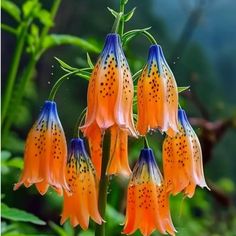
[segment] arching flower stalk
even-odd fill
[[[64,193],[64,197],[63,210],[61,220],[62,225],[68,217],[70,222],[73,227],[80,225],[83,230],[87,229],[89,224],[89,220],[90,216],[97,224],[102,224],[102,219],[99,213],[98,208],[98,198],[97,179],[93,165],[85,149],[83,140],[79,138],[71,139],[70,145],[70,149],[66,169],[66,178],[69,186],[71,190],[71,194]]]
[[[204,187],[208,187],[205,181],[203,170],[202,157],[202,153],[200,143],[196,134],[190,124],[187,118],[185,111],[180,108],[178,112],[179,126],[179,132],[173,137],[166,136],[163,145],[163,160],[164,176],[166,184],[167,191],[175,195],[183,191],[186,196],[191,197],[194,195],[196,184],[203,188]]]
[[[108,174],[116,174],[121,172],[126,173],[130,172],[129,167],[127,167],[127,160],[121,160],[127,157],[120,156],[121,143],[123,147],[127,146],[127,135],[136,136],[136,131],[134,127],[133,120],[132,104],[133,100],[133,84],[130,70],[122,49],[119,35],[115,33],[107,35],[104,47],[93,70],[89,83],[87,96],[88,108],[86,116],[85,123],[82,128],[84,134],[89,140],[92,159],[94,162],[99,175],[101,167],[101,150],[99,150],[103,134],[106,129],[111,129],[111,142],[117,141],[117,144],[111,146],[115,152],[111,150],[111,153],[116,153],[112,157],[108,169]],[[96,156],[97,160],[95,161],[94,155]]]
[[[148,60],[146,65],[143,70],[140,78],[138,81],[138,90],[137,94],[138,100],[138,114],[137,129],[140,135],[145,135],[150,129],[160,129],[160,131],[165,132],[172,136],[178,131],[177,113],[178,107],[178,92],[176,82],[174,76],[165,59],[161,46],[157,45],[152,45],[149,50]]]
[[[61,196],[63,188],[64,189],[69,192],[69,188],[64,177],[67,154],[67,149],[65,135],[59,119],[55,102],[51,101],[46,101],[37,120],[30,131],[27,138],[26,143],[24,154],[24,167],[23,172],[19,181],[14,187],[14,190],[17,190],[23,183],[25,187],[29,187],[34,183],[40,194],[44,195],[47,191],[49,186],[53,187]]]
[[[147,236],[151,234],[155,229],[164,234],[167,232],[171,235],[175,235],[175,229],[172,222],[170,214],[168,194],[166,192],[164,182],[162,176],[156,163],[152,149],[148,148],[141,149],[141,151],[139,159],[134,168],[132,176],[128,186],[127,203],[125,223],[123,233],[128,234],[132,234],[139,228],[143,236]]]

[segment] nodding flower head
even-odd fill
[[[128,234],[132,234],[138,229],[140,229],[141,233],[147,236],[151,234],[155,229],[159,231],[163,234],[167,232],[172,235],[175,235],[175,229],[172,223],[169,207],[169,203],[168,196],[165,190],[163,179],[155,160],[152,149],[146,148],[141,150],[140,156],[134,168],[132,176],[128,186],[127,203],[125,223],[123,233]]]
[[[167,191],[175,195],[180,192],[184,192],[185,196],[191,197],[194,195],[196,184],[203,188],[204,187],[208,188],[204,178],[202,158],[202,153],[200,143],[196,134],[190,124],[187,118],[185,111],[180,108],[178,112],[179,126],[179,132],[173,137],[166,136],[163,145],[163,164],[164,174],[166,185]]]
[[[122,48],[120,38],[118,34],[113,33],[107,35],[104,47],[93,70],[89,83],[87,97],[88,108],[86,115],[85,124],[81,128],[89,141],[90,151],[92,160],[99,176],[101,171],[102,149],[102,137],[104,130],[109,129],[111,130],[111,155],[107,174],[117,174],[121,172],[128,174],[130,171],[128,164],[126,151],[127,147],[127,135],[136,136],[136,131],[133,122],[133,97],[134,91],[132,78],[130,70]],[[115,139],[119,143],[113,143]]]
[[[69,189],[64,176],[65,174],[65,169],[67,154],[67,148],[66,141],[63,129],[60,122],[57,111],[56,103],[52,101],[46,101],[37,120],[31,129],[29,133],[27,138],[26,143],[24,154],[24,167],[23,172],[19,181],[14,187],[14,190],[18,189],[23,183],[27,187],[35,184],[38,190],[42,195],[46,193],[49,186],[53,187],[59,194],[62,194],[62,189],[69,191]]]
[[[112,33],[107,35],[104,47],[95,66],[89,82],[87,97],[88,107],[85,123],[83,128],[85,136],[90,126],[95,123],[103,130],[115,125],[119,126],[120,128],[128,130],[130,135],[136,136],[136,132],[134,127],[133,120],[132,104],[133,100],[133,83],[130,70],[121,45],[119,34]]]
[[[152,45],[149,50],[148,60],[146,65],[143,70],[140,78],[138,82],[138,114],[137,129],[140,134],[144,135],[151,129],[159,129],[162,131],[167,133],[172,136],[178,131],[177,113],[178,107],[178,92],[176,82],[174,76],[165,59],[161,46],[157,45]]]
[[[82,229],[87,230],[89,223],[90,216],[96,223],[101,224],[102,220],[98,210],[98,201],[97,196],[98,194],[96,173],[92,163],[85,149],[84,143],[81,138],[71,139],[69,153],[66,169],[66,178],[69,186],[71,190],[71,194],[64,193],[64,197],[63,210],[61,220],[62,225],[68,217],[73,227],[80,225]]]

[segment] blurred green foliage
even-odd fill
[[[75,68],[88,66],[92,67],[103,44],[104,38],[111,28],[113,19],[106,7],[117,8],[119,2],[105,0],[98,3],[91,0],[77,0],[62,1],[54,21],[50,14],[51,1],[24,0],[18,1],[3,0],[1,5],[3,10],[2,23],[2,29],[8,33],[2,32],[2,54],[4,58],[2,66],[3,87],[5,88],[6,79],[16,43],[15,35],[19,34],[23,23],[29,15],[33,14],[33,21],[28,25],[24,48],[19,65],[17,80],[24,77],[25,66],[29,62],[29,58],[37,58],[22,96],[22,102],[17,101],[18,109],[14,105],[14,95],[11,101],[10,111],[14,112],[12,126],[6,137],[1,155],[2,197],[3,204],[1,208],[2,219],[1,226],[1,232],[3,236],[16,236],[32,235],[88,236],[93,235],[94,225],[91,221],[91,229],[83,233],[79,227],[73,229],[68,222],[62,226],[59,224],[62,200],[51,190],[43,197],[39,196],[33,187],[27,189],[23,188],[13,193],[13,185],[18,179],[23,163],[22,159],[25,138],[29,129],[37,116],[42,103],[48,96],[51,86],[63,72],[53,56],[55,56]],[[181,195],[171,198],[171,210],[175,226],[180,236],[234,236],[236,231],[235,194],[235,142],[236,138],[235,125],[236,106],[235,95],[226,93],[236,86],[234,70],[231,65],[236,53],[225,52],[217,64],[212,63],[211,56],[207,54],[206,45],[188,40],[180,55],[169,63],[174,72],[179,86],[190,86],[193,96],[188,91],[183,92],[181,99],[181,105],[189,112],[190,116],[203,118],[210,122],[232,120],[231,124],[222,137],[215,136],[210,131],[204,133],[204,127],[200,127],[197,131],[203,144],[208,139],[217,139],[213,143],[212,152],[203,148],[206,176],[209,181],[212,191],[197,189],[196,195],[191,199],[184,199]],[[158,42],[163,46],[167,58],[171,58],[180,39],[176,39],[168,29],[166,23],[152,11],[153,4],[158,4],[158,0],[136,1],[129,1],[128,8],[131,16],[133,7],[136,4],[135,20],[131,20],[127,25],[127,30],[152,26],[151,32],[157,35]],[[67,84],[61,87],[57,97],[59,112],[68,140],[72,135],[77,118],[85,106],[87,81],[75,76]],[[106,215],[107,222],[106,227],[107,235],[120,235],[124,219],[127,179],[116,177],[111,177],[108,196],[108,205]],[[141,36],[136,38],[125,47],[127,57],[133,74],[141,69],[146,59],[149,43]],[[143,141],[130,139],[129,153],[131,167],[136,162]],[[161,167],[161,148],[162,136],[158,134],[150,134],[149,139]],[[54,27],[42,40],[41,35],[43,27]],[[190,25],[190,32],[197,25]],[[86,51],[90,51],[88,58]],[[207,115],[201,111],[206,110]],[[135,235],[141,235],[138,231]]]

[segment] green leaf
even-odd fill
[[[50,221],[49,224],[49,226],[58,234],[56,235],[63,236],[67,236],[67,232],[61,227],[54,223],[55,222]]]
[[[117,18],[117,17],[119,13],[112,9],[108,7],[107,8],[114,17]]]
[[[60,59],[56,57],[54,57],[58,62],[62,68],[66,69],[66,71],[69,71],[67,72],[77,70],[77,68],[72,67]]]
[[[46,49],[57,46],[66,45],[72,45],[77,46],[85,50],[98,53],[100,50],[98,47],[91,43],[79,37],[68,35],[64,35],[52,34],[45,37],[43,43],[43,48]]]
[[[120,224],[124,222],[124,216],[120,213],[114,208],[110,205],[108,204],[106,208],[106,218],[111,220],[112,224]]]
[[[16,31],[18,30],[6,24],[1,23],[1,29],[5,31],[14,35],[17,35],[18,32]]]
[[[13,167],[18,168],[22,170],[24,165],[24,163],[23,158],[17,157],[16,157],[12,159],[7,162],[6,165],[9,167]]]
[[[89,66],[89,67],[93,69],[94,67],[94,66],[89,55],[89,53],[87,53],[87,62]]]
[[[53,26],[53,20],[51,15],[50,12],[46,11],[48,10],[42,9],[38,11],[37,16],[37,17],[42,24],[46,26],[50,26],[49,27]]]
[[[124,15],[124,21],[127,22],[132,18],[136,9],[136,7],[131,10],[131,11]]]
[[[32,24],[30,29],[30,33],[32,34],[28,34],[27,40],[28,44],[28,46],[26,50],[29,53],[35,53],[35,51],[39,42],[39,29],[37,25],[33,24]]]
[[[191,86],[186,86],[184,87],[178,87],[178,93],[180,93],[189,89],[190,87]]]
[[[30,213],[15,208],[11,208],[6,205],[7,204],[1,203],[1,217],[7,219],[11,220],[16,221],[28,222],[40,225],[44,225],[47,223],[43,221],[36,216]]]
[[[31,15],[33,16],[37,16],[39,11],[41,7],[41,6],[38,2],[38,0],[29,0],[25,2],[22,7],[24,17],[27,18]]]
[[[67,236],[74,236],[74,230],[69,221],[66,221],[63,225],[63,227],[65,231],[67,234]]]
[[[94,236],[95,235],[93,231],[91,230],[85,230],[87,231],[82,231],[81,234],[80,232],[78,236]]]
[[[36,24],[32,24],[31,27],[31,33],[38,41],[39,35],[39,29],[37,25]]]
[[[89,80],[91,76],[91,73],[90,72],[82,71],[80,72],[79,72],[76,74],[74,75],[76,75],[83,78],[87,80]]]
[[[1,161],[5,161],[11,157],[11,152],[4,150],[2,150],[1,153]]]
[[[5,0],[1,2],[1,6],[3,10],[4,10],[10,15],[17,21],[20,22],[21,19],[20,14],[21,16],[21,12],[17,5],[11,1]]]

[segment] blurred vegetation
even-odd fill
[[[1,227],[2,235],[6,236],[21,235],[50,235],[71,236],[75,235],[86,236],[93,235],[94,226],[92,221],[90,231],[82,232],[79,227],[73,230],[68,222],[64,226],[59,225],[62,199],[51,190],[43,197],[36,193],[34,186],[29,189],[22,188],[13,193],[13,185],[17,180],[23,165],[22,158],[25,138],[29,129],[36,118],[44,100],[48,97],[51,86],[63,73],[59,65],[54,58],[56,56],[74,67],[82,67],[87,65],[86,52],[88,51],[93,63],[96,59],[99,51],[103,44],[105,36],[111,29],[113,19],[106,7],[118,8],[118,1],[110,1],[106,0],[98,2],[90,0],[72,0],[64,1],[28,0],[12,1],[2,0],[2,94],[5,95],[9,73],[14,77],[12,91],[2,128],[1,176],[2,184]],[[198,134],[202,145],[205,168],[205,175],[212,191],[198,189],[195,196],[191,199],[185,199],[181,196],[171,198],[171,205],[173,220],[180,236],[216,236],[220,235],[229,236],[235,235],[236,229],[236,213],[235,209],[236,195],[235,185],[236,179],[235,169],[236,111],[236,97],[233,91],[236,86],[235,71],[232,62],[235,58],[235,48],[222,53],[222,57],[218,61],[212,60],[206,45],[193,40],[194,31],[199,27],[199,23],[206,14],[206,10],[214,1],[196,1],[184,20],[185,23],[178,39],[174,36],[163,18],[153,11],[153,7],[158,4],[159,0],[134,1],[130,0],[127,9],[131,10],[133,6],[137,6],[135,18],[127,24],[127,30],[152,26],[151,32],[157,36],[158,42],[162,46],[179,86],[190,86],[190,90],[182,93],[181,104],[187,111]],[[56,99],[61,120],[68,139],[72,136],[74,125],[80,113],[85,108],[87,81],[75,76],[61,87]],[[112,177],[110,181],[107,213],[107,235],[120,235],[125,210],[126,190],[128,180],[121,177]],[[129,43],[125,50],[132,72],[138,71],[146,60],[149,44],[141,35]],[[160,167],[161,167],[161,148],[162,138],[160,134],[151,134],[149,143],[154,150]],[[143,141],[131,139],[129,153],[131,167],[138,156]],[[18,63],[12,66],[12,61],[17,55],[13,53],[18,46],[21,39],[21,48]],[[229,36],[222,39],[226,43],[230,40]],[[186,1],[174,1],[181,5]],[[171,1],[166,1],[167,8]]]

